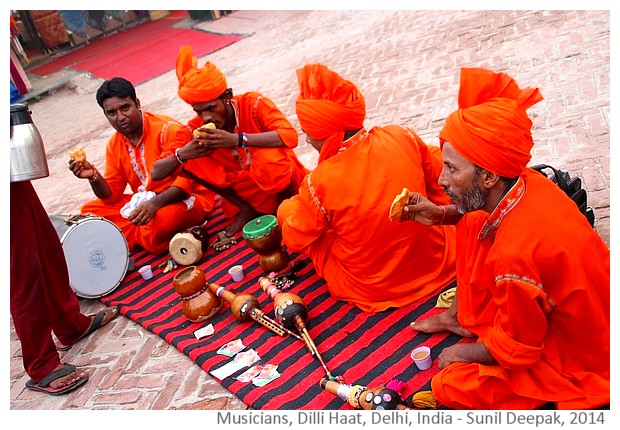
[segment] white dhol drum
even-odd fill
[[[60,239],[69,271],[70,286],[77,295],[84,298],[98,298],[110,293],[118,286],[125,276],[130,262],[128,244],[120,229],[113,223],[103,218],[94,216],[75,216],[67,218],[63,216],[53,215],[50,218]]]

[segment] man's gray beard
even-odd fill
[[[488,197],[488,191],[485,190],[473,181],[468,189],[466,189],[460,199],[460,210],[464,213],[472,212],[483,208],[485,204]]]
[[[458,196],[444,187],[444,192],[449,196],[459,212],[464,213],[472,212],[483,208],[486,202],[489,193],[487,192],[476,184],[473,180],[471,184],[463,193],[461,197]]]

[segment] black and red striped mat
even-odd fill
[[[245,368],[219,382],[253,409],[277,410],[324,409],[353,409],[346,402],[320,388],[319,382],[325,373],[318,360],[312,357],[302,342],[290,336],[283,339],[256,322],[240,322],[231,314],[229,305],[224,302],[218,314],[209,320],[201,323],[191,323],[182,312],[182,301],[172,285],[173,278],[180,268],[166,273],[156,266],[166,262],[168,255],[153,255],[141,250],[133,254],[136,268],[149,263],[154,267],[154,277],[145,282],[137,271],[130,272],[114,291],[101,299],[104,304],[119,306],[121,313],[174,346],[208,373],[230,361],[230,357],[217,354],[217,350],[228,342],[239,338],[246,347],[254,349],[261,358],[261,363],[277,364],[280,377],[261,387],[234,379]],[[441,312],[435,307],[437,295],[404,308],[387,310],[376,314],[364,313],[351,304],[333,299],[329,294],[324,281],[316,275],[312,262],[303,255],[291,254],[292,264],[303,259],[307,263],[297,274],[297,279],[289,291],[301,296],[308,308],[307,326],[310,334],[332,374],[343,378],[346,384],[377,387],[397,378],[405,383],[402,394],[405,403],[410,406],[411,395],[417,391],[430,389],[430,380],[438,370],[436,359],[429,370],[419,371],[410,357],[411,350],[422,344],[430,347],[433,359],[446,347],[459,341],[460,337],[446,333],[430,335],[416,332],[409,327],[409,322]],[[250,293],[258,298],[261,310],[274,319],[272,299],[259,287],[258,278],[265,275],[258,263],[258,256],[238,234],[237,244],[220,253],[210,249],[197,264],[204,270],[208,282],[216,283],[235,293]],[[218,207],[207,223],[211,240],[228,224]],[[243,264],[245,277],[239,284],[233,281],[227,271],[232,265]],[[193,332],[212,323],[215,331],[214,335],[197,339]]]

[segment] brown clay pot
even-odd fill
[[[204,271],[197,266],[189,266],[178,272],[173,279],[173,285],[176,291],[182,297],[182,310],[185,316],[192,322],[200,322],[208,319],[215,315],[221,307],[222,302],[221,299],[208,289],[207,286]]]
[[[185,316],[192,322],[201,322],[207,320],[217,314],[221,307],[222,300],[214,294],[208,289],[204,289],[206,290],[192,298],[187,299],[183,299],[182,306],[182,310]]]
[[[179,271],[173,278],[173,285],[177,293],[183,298],[193,296],[206,288],[206,281],[204,272],[198,266],[189,266]]]

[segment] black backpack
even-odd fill
[[[545,164],[539,164],[530,167],[532,168],[550,179],[576,203],[580,211],[587,219],[591,226],[594,226],[595,218],[594,209],[587,205],[587,194],[586,190],[582,188],[582,183],[580,177],[571,178],[569,173]],[[548,174],[544,171],[549,169],[552,173]]]

